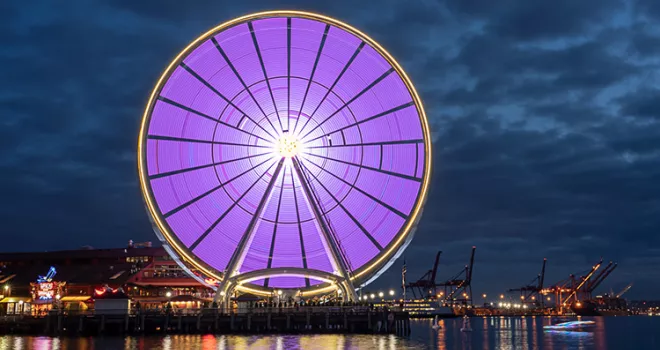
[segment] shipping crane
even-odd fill
[[[444,296],[445,302],[453,306],[455,303],[472,305],[472,293],[471,284],[473,272],[474,261],[476,246],[473,245],[469,264],[455,275],[448,280],[437,285],[444,287],[444,293],[440,296]]]
[[[622,290],[618,293],[616,294],[616,298],[620,298],[629,290],[630,290],[633,285],[633,283],[631,283],[628,285]]]
[[[594,292],[600,285],[619,264],[610,261],[608,265],[597,275],[588,283],[585,289],[585,299],[591,299]]]
[[[429,296],[436,297],[437,293],[437,289],[436,278],[439,261],[442,251],[438,251],[435,260],[433,267],[429,270],[419,279],[417,281],[408,283],[407,286],[413,293],[414,298],[417,299],[419,294],[419,298],[424,298]]]
[[[543,306],[544,304],[543,296],[540,294],[543,290],[544,286],[545,269],[546,267],[547,259],[544,257],[542,266],[541,273],[535,278],[527,285],[517,288],[509,289],[508,292],[520,292],[520,298],[522,303],[530,303],[537,306]]]
[[[585,291],[583,289],[601,266],[603,261],[601,257],[601,260],[587,271],[585,275],[577,278],[575,274],[571,274],[568,279],[560,281],[549,287],[542,289],[541,293],[544,295],[551,294],[555,294],[555,304],[560,314],[563,313],[564,308],[568,307],[572,303],[578,301]]]

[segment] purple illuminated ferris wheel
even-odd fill
[[[355,288],[370,282],[401,253],[410,240],[426,197],[431,165],[429,129],[421,102],[412,84],[396,61],[379,45],[363,33],[337,20],[315,14],[292,11],[272,11],[245,16],[218,26],[193,42],[176,57],[157,83],[144,113],[139,143],[139,170],[142,189],[156,232],[174,259],[200,280],[226,295],[236,288],[258,294],[270,293],[275,289],[302,291],[310,295],[338,290],[351,299],[355,297]]]

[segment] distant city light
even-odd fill
[[[395,292],[394,290],[390,290],[389,293],[390,296],[394,296]]]
[[[375,298],[375,294],[371,293],[373,294],[370,294],[370,298],[373,299]]]
[[[168,298],[172,296],[172,294],[169,290],[167,293],[166,291],[166,297]]]
[[[487,294],[484,293],[482,296],[484,299],[487,297]]]
[[[383,292],[379,292],[378,295],[381,299],[384,295],[384,293]]]
[[[500,296],[500,299],[504,299],[504,295],[502,293]]]

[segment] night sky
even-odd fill
[[[136,147],[140,119],[152,86],[173,57],[191,41],[212,27],[240,15],[267,9],[297,9],[325,13],[359,28],[383,45],[403,65],[424,101],[433,133],[434,167],[429,198],[417,233],[406,253],[410,280],[428,270],[437,250],[444,250],[438,279],[449,278],[467,262],[470,246],[477,245],[474,291],[492,294],[529,282],[539,271],[543,256],[548,258],[547,283],[563,279],[570,273],[583,271],[602,258],[619,262],[619,267],[601,287],[602,291],[636,282],[628,298],[657,298],[660,292],[660,109],[658,76],[660,45],[660,1],[572,0],[322,1],[98,1],[9,1],[0,1],[0,232],[3,251],[34,251],[71,249],[86,245],[102,248],[124,246],[128,240],[157,241],[148,221],[138,185]],[[400,287],[400,261],[372,286],[376,288]]]

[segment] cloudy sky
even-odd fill
[[[635,281],[630,298],[654,298],[660,293],[660,111],[659,90],[660,2],[656,0],[621,1],[615,0],[463,0],[293,1],[138,1],[128,0],[14,1],[0,1],[0,231],[3,251],[33,251],[75,248],[84,245],[99,247],[123,246],[130,238],[137,241],[155,240],[142,203],[136,168],[136,142],[141,113],[154,83],[168,63],[187,43],[217,24],[246,13],[270,9],[300,9],[324,13],[350,23],[376,39],[400,61],[423,97],[432,128],[435,161],[430,196],[414,241],[406,252],[410,280],[430,268],[436,250],[444,250],[438,279],[449,278],[466,263],[471,245],[477,245],[474,291],[493,294],[530,281],[538,272],[543,256],[548,258],[548,282],[563,279],[570,273],[583,271],[601,258],[617,261],[620,266],[601,287],[617,289]],[[375,288],[399,287],[399,262],[374,284]]]

